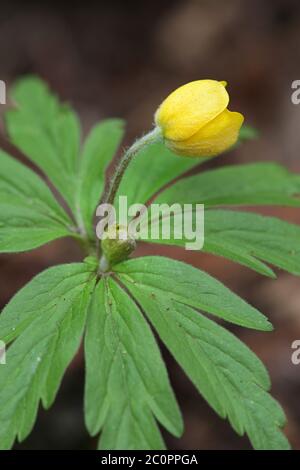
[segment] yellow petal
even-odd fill
[[[223,82],[208,79],[191,82],[177,89],[165,99],[157,111],[155,117],[156,124],[161,127],[165,138],[174,141],[181,141],[189,138],[226,109],[229,101],[229,97]]]
[[[209,122],[206,126],[202,127],[198,132],[188,139],[184,141],[166,141],[166,144],[176,153],[182,155],[194,157],[208,157],[217,155],[225,151],[235,144],[237,141],[240,129],[244,120],[243,115],[237,112],[230,112],[227,108],[213,120]]]

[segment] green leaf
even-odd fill
[[[255,140],[259,138],[259,131],[253,127],[248,125],[243,125],[239,133],[239,139],[240,141]]]
[[[95,435],[102,429],[101,439],[99,444],[101,449],[162,449],[164,445],[155,421],[153,415],[172,433],[178,436],[182,431],[182,422],[179,410],[170,385],[166,371],[152,333],[141,313],[133,301],[113,280],[101,280],[95,291],[89,314],[85,342],[86,370],[85,411],[86,423],[91,434]]]
[[[248,267],[262,274],[272,278],[276,278],[274,271],[263,262],[267,262],[292,274],[300,275],[300,250],[299,246],[300,234],[300,227],[273,217],[268,217],[250,212],[242,212],[227,210],[209,210],[204,211],[204,244],[201,251],[224,257]],[[184,248],[186,244],[192,242],[184,237],[184,230],[182,239],[174,237],[174,227],[171,223],[170,237],[164,239],[160,228],[157,239],[149,237],[145,241],[167,245],[174,245]]]
[[[26,438],[33,426],[41,398],[45,407],[49,407],[54,399],[66,368],[72,359],[79,346],[85,322],[86,311],[95,281],[93,272],[88,264],[79,263],[51,268],[36,277],[17,294],[5,308],[0,316],[0,339],[6,342],[14,341],[8,349],[6,360],[6,365],[0,368],[0,419],[1,423],[0,444],[1,449],[11,448],[17,434],[19,441]]]
[[[33,249],[56,239],[72,235],[76,237],[75,233],[73,234],[66,228],[52,221],[52,220],[26,208],[21,208],[15,205],[12,203],[0,203],[0,253],[20,252]]]
[[[254,256],[256,254],[244,246],[244,243],[239,242],[238,244],[233,243],[233,240],[226,240],[222,238],[222,231],[217,232],[218,227],[214,226],[211,226],[211,222],[215,217],[215,211],[207,211],[205,214],[205,239],[201,251],[209,253],[226,258],[256,271],[264,275],[274,279],[276,276],[274,272],[271,268]],[[163,245],[177,246],[182,248],[186,248],[186,244],[192,241],[185,238],[180,239],[175,237],[172,231],[170,237],[166,238],[162,237],[160,232],[158,238],[149,238],[142,240],[152,243],[157,243]],[[211,238],[209,232],[212,228],[212,236]]]
[[[44,315],[43,320],[52,314],[54,310],[58,307],[62,309],[70,304],[64,302],[68,293],[72,295],[84,287],[84,286],[92,276],[95,270],[94,264],[87,262],[85,263],[74,263],[53,267],[36,276],[33,280],[19,291],[11,300],[3,310],[0,316],[0,340],[9,343],[21,334],[31,323],[35,318]]]
[[[126,284],[147,315],[163,341],[199,391],[216,412],[223,418],[227,418],[237,433],[241,435],[247,433],[252,444],[255,449],[289,449],[288,441],[278,428],[285,424],[285,416],[279,405],[267,392],[270,386],[268,375],[263,365],[251,351],[233,335],[201,314],[161,293],[156,292],[154,297],[143,284]]]
[[[32,249],[57,238],[70,235],[77,236],[72,227],[73,223],[55,199],[51,192],[43,181],[32,171],[0,150],[0,164],[1,168],[0,175],[0,252],[16,252]]]
[[[264,315],[229,290],[221,283],[206,273],[195,268],[187,264],[167,258],[154,256],[132,259],[115,266],[115,270],[124,284],[129,288],[133,285],[139,286],[151,293],[154,297],[158,294],[181,303],[197,308],[217,316],[225,320],[235,324],[254,329],[267,331],[272,329],[272,326]]]
[[[122,180],[117,196],[127,196],[128,206],[135,203],[144,204],[158,191],[167,184],[200,163],[204,162],[207,159],[195,159],[179,157],[166,148],[163,143],[151,144],[136,155],[130,164]],[[116,205],[119,203],[116,199]]]
[[[74,191],[76,187],[76,177],[80,139],[80,130],[77,117],[69,106],[60,104],[57,98],[49,92],[47,85],[37,77],[29,77],[18,81],[11,93],[12,98],[16,105],[13,109],[8,110],[5,115],[8,133],[11,140],[26,156],[43,170],[64,197],[72,209],[74,209]]]
[[[80,214],[81,222],[81,228],[86,229],[90,237],[94,237],[93,220],[94,214],[101,195],[104,189],[105,171],[108,165],[112,159],[123,137],[124,131],[123,121],[115,119],[109,119],[98,124],[93,128],[86,140],[84,145],[80,162],[77,194],[76,212]]]
[[[45,83],[36,77],[29,77],[19,81],[12,91],[12,97],[17,106],[7,111],[5,115],[8,132],[12,142],[25,153],[27,157],[43,170],[65,199],[73,212],[81,234],[90,238],[94,238],[93,223],[93,216],[104,187],[105,169],[117,150],[123,135],[122,121],[111,119],[102,122],[94,127],[87,138],[80,157],[80,129],[77,116],[69,106],[60,103],[56,96],[51,93]]]
[[[194,204],[198,203],[205,204],[206,207],[220,205],[282,205],[300,207],[300,191],[299,176],[291,173],[286,169],[279,165],[271,163],[257,163],[251,164],[228,166],[219,169],[207,171],[197,175],[189,177],[179,181],[158,195],[154,203],[169,203]]]
[[[205,241],[203,250],[218,255],[220,255],[247,266],[263,274],[275,277],[273,271],[267,266],[260,262],[260,260],[265,261],[288,272],[296,275],[300,275],[300,227],[272,217],[267,217],[252,213],[239,212],[224,210],[210,210],[205,212]]]

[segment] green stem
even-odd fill
[[[116,195],[124,174],[129,164],[135,155],[142,149],[146,146],[150,144],[154,143],[161,139],[162,136],[160,128],[156,127],[151,131],[147,134],[139,139],[130,147],[126,150],[116,168],[105,197],[103,203],[113,204]]]

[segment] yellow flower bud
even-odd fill
[[[175,153],[182,155],[193,157],[205,157],[218,155],[234,145],[238,139],[239,131],[244,120],[243,115],[237,112],[232,112],[227,109],[229,101],[229,96],[225,88],[227,83],[208,79],[191,82],[177,89],[168,96],[159,107],[155,115],[155,123],[161,129],[166,145]]]

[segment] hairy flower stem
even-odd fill
[[[127,149],[123,155],[116,168],[105,197],[103,203],[113,204],[116,195],[124,174],[129,164],[135,155],[142,149],[148,145],[156,142],[160,140],[162,136],[160,128],[156,127],[151,131],[142,137],[134,142],[132,146]],[[151,164],[151,162],[148,163]]]
[[[159,141],[162,137],[161,128],[155,127],[154,129],[139,139],[134,142],[132,146],[127,149],[124,153],[116,167],[112,178],[110,182],[108,190],[101,202],[103,204],[109,204],[113,205],[115,198],[124,174],[128,166],[136,154],[146,146]],[[109,267],[109,263],[105,256],[102,256],[99,240],[98,238],[97,243],[97,255],[100,260],[100,264],[99,268],[100,272],[105,272]]]

